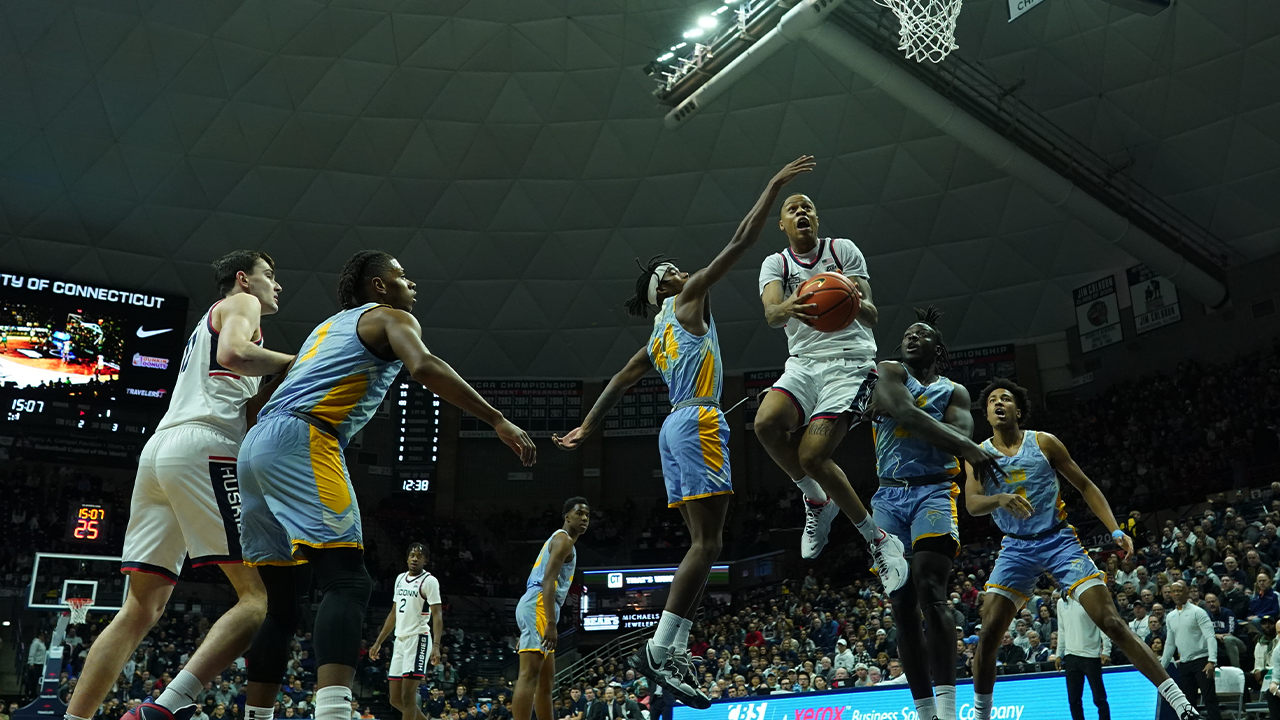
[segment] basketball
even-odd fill
[[[813,319],[804,322],[822,332],[835,332],[847,328],[857,317],[860,307],[860,295],[854,283],[841,273],[825,272],[814,276],[801,285],[798,295],[802,297],[807,293],[813,292],[813,296],[804,303],[816,306],[809,313]]]

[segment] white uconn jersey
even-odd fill
[[[766,286],[773,281],[781,281],[784,298],[788,297],[803,283],[815,275],[825,272],[837,272],[849,277],[858,277],[870,280],[864,256],[851,240],[842,238],[823,238],[818,240],[814,250],[804,255],[795,255],[790,247],[766,257],[762,264],[759,279],[759,292],[763,293]],[[792,319],[785,324],[789,354],[796,357],[811,358],[844,358],[871,361],[877,352],[873,332],[857,320],[844,330],[837,332],[821,332],[798,320]]]
[[[242,440],[247,431],[245,412],[247,402],[258,390],[260,379],[256,377],[244,377],[221,366],[217,361],[217,344],[218,332],[213,328],[212,315],[216,302],[196,326],[186,344],[177,381],[166,413],[157,427],[158,431],[193,422],[211,426],[237,441]],[[260,337],[256,344],[263,344]]]
[[[416,576],[410,576],[407,572],[399,575],[396,580],[393,595],[396,611],[395,638],[401,639],[431,632],[431,611],[430,606],[441,602],[438,579],[425,571]]]

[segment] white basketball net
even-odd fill
[[[961,10],[962,0],[874,0],[879,4],[892,10],[900,22],[900,49],[908,58],[919,62],[927,60],[938,64],[952,51],[958,48],[955,39],[956,23]]]
[[[78,625],[86,622],[89,608],[93,603],[92,599],[88,598],[70,598],[65,601],[70,608],[70,624]]]

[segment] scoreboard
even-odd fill
[[[441,409],[441,400],[426,388],[409,377],[407,373],[400,376],[394,386],[394,415],[396,424],[397,440],[395,470],[396,489],[405,492],[431,492],[436,470],[439,446],[439,421]]]
[[[68,511],[67,530],[66,539],[70,541],[88,544],[105,544],[108,539],[111,510],[109,506],[84,502],[73,502]]]
[[[581,423],[583,386],[582,381],[526,380],[490,380],[472,382],[473,388],[511,422],[525,430],[532,437],[547,437],[576,427]],[[494,438],[496,434],[491,427],[475,416],[463,411],[461,418],[459,438]]]

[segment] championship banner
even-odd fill
[[[476,391],[513,423],[525,430],[531,437],[549,437],[553,434],[566,432],[581,424],[583,381],[566,381],[534,380],[530,381],[494,380],[472,382]],[[497,435],[490,426],[464,410],[461,417],[459,438],[493,438]]]
[[[659,435],[663,421],[670,412],[668,387],[661,377],[647,377],[641,379],[636,385],[629,389],[615,408],[604,418],[603,437],[614,437],[648,435]]]
[[[1164,326],[1178,322],[1181,318],[1176,289],[1173,283],[1167,279],[1153,274],[1144,264],[1127,269],[1127,275],[1133,312],[1137,333],[1141,334]]]
[[[1073,291],[1082,352],[1091,352],[1121,341],[1123,336],[1114,276],[1109,275],[1101,279]]]
[[[1017,382],[1015,345],[1011,344],[998,345],[948,351],[950,366],[945,375],[954,382],[964,385],[969,391],[976,408],[980,391],[995,377],[1003,377]]]

